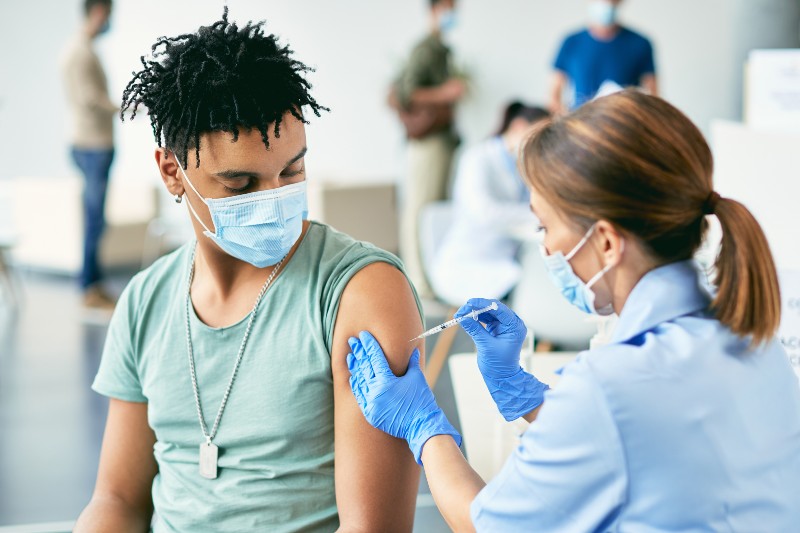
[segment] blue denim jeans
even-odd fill
[[[83,174],[85,179],[83,195],[84,221],[84,239],[83,264],[80,279],[81,287],[85,289],[89,286],[100,281],[103,277],[98,258],[100,241],[105,225],[104,211],[109,172],[114,156],[114,149],[87,149],[73,148],[71,153],[74,161]]]

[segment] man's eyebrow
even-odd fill
[[[255,171],[231,169],[229,170],[222,171],[212,174],[215,176],[227,180],[233,180],[240,179],[244,177],[253,177],[257,178],[261,175]],[[290,166],[305,156],[307,152],[307,147],[303,147],[299,152],[284,165],[284,168]]]
[[[307,147],[304,146],[297,154],[284,165],[284,168],[290,166],[305,156],[307,152]]]
[[[258,172],[243,170],[227,170],[215,173],[214,176],[222,178],[226,180],[233,180],[240,179],[243,177],[258,177],[259,173]]]
[[[260,174],[252,170],[222,170],[224,171],[214,173],[214,176],[227,180],[234,180],[253,177],[254,178],[258,178]],[[285,168],[292,165],[304,157],[308,151],[308,147],[304,146],[302,150],[301,150],[282,167]]]

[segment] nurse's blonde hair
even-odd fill
[[[680,111],[662,99],[633,90],[626,90],[586,104],[573,113],[557,119],[545,121],[534,129],[523,145],[521,161],[523,174],[531,186],[579,229],[584,231],[598,220],[606,220],[638,240],[660,265],[691,258],[700,245],[708,226],[706,215],[716,215],[722,228],[721,248],[715,263],[717,292],[710,306],[716,317],[738,335],[751,337],[754,344],[773,338],[779,324],[781,311],[779,285],[772,255],[762,229],[747,208],[733,199],[720,197],[713,189],[713,162],[710,149],[698,128]]]

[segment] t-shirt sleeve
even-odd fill
[[[347,285],[354,275],[365,267],[373,263],[382,262],[387,263],[397,268],[407,277],[402,263],[397,257],[390,253],[370,245],[355,243],[338,261],[338,267],[331,277],[324,292],[322,305],[323,315],[323,324],[326,347],[332,353],[333,335],[341,297]],[[420,317],[424,318],[421,302],[413,285],[409,280]]]
[[[572,49],[572,43],[573,39],[567,38],[562,42],[553,65],[555,69],[568,74],[569,62],[571,61]]]
[[[642,61],[640,71],[640,77],[656,73],[654,58],[654,52],[652,44],[648,39],[644,39],[642,47]]]
[[[138,368],[138,355],[133,341],[135,337],[136,307],[133,296],[136,279],[134,279],[121,294],[110,323],[98,372],[92,385],[92,389],[105,396],[131,402],[148,402],[143,393]]]
[[[566,368],[559,384],[547,393],[545,402],[536,420],[524,434],[520,444],[498,475],[478,495],[471,505],[471,516],[477,531],[595,531],[611,529],[626,494],[627,478],[622,444],[603,392],[587,365],[578,360]]]

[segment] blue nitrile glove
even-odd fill
[[[467,318],[459,323],[472,338],[476,346],[478,355],[478,366],[486,385],[500,412],[507,421],[512,421],[528,413],[543,403],[544,393],[549,387],[521,368],[520,363],[520,352],[527,333],[527,328],[519,317],[508,307],[496,300],[476,298],[470,300],[456,312],[455,317],[467,315],[474,310],[484,308],[495,302],[498,308],[478,315],[478,320]],[[482,327],[481,322],[486,323],[486,328]]]
[[[406,374],[400,378],[394,375],[379,344],[369,332],[363,331],[358,338],[351,337],[348,342],[352,351],[347,357],[347,364],[351,373],[350,386],[365,417],[371,425],[395,437],[406,439],[416,460],[420,466],[422,449],[427,440],[436,435],[445,434],[452,435],[459,447],[462,439],[437,404],[420,367],[420,355],[417,349],[413,351]]]

